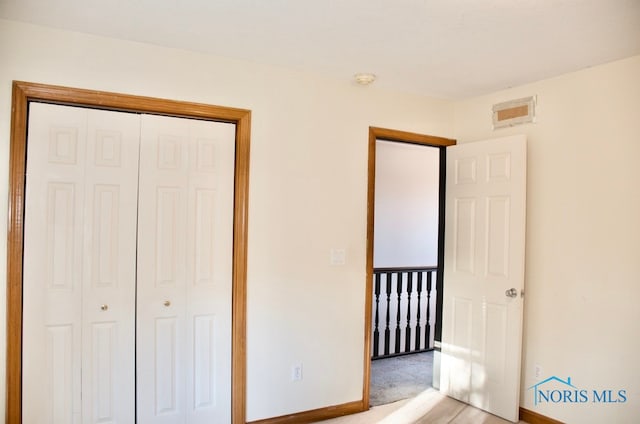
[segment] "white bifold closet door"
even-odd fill
[[[134,373],[135,331],[136,214],[139,135],[139,115],[32,103],[29,114],[25,209],[23,291],[23,423],[126,423],[135,411]]]
[[[138,250],[137,389],[138,423],[170,424],[175,423],[231,423],[230,409],[231,359],[231,300],[233,217],[233,182],[235,125],[153,116],[143,116],[140,170]]]
[[[231,297],[234,143],[235,125],[33,103],[30,104],[28,133],[23,286],[23,423],[189,423],[230,421]]]

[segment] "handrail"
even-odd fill
[[[379,272],[399,272],[422,271],[436,271],[438,267],[434,265],[432,266],[420,266],[398,267],[383,267],[373,268],[374,273]]]

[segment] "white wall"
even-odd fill
[[[628,59],[528,85],[458,102],[455,106],[455,136],[461,144],[477,139],[524,133],[528,136],[528,175],[525,321],[521,403],[526,408],[569,423],[638,423],[640,407],[640,306],[640,190],[640,165],[640,55]],[[532,392],[526,389],[536,383],[533,372],[535,363],[542,367],[542,376],[571,377],[573,384],[582,389],[626,389],[629,401],[624,404],[550,404],[534,406]],[[531,95],[538,95],[537,123],[495,131],[491,131],[491,106],[495,103]]]
[[[439,148],[386,141],[376,141],[375,211],[374,236],[374,267],[431,266],[437,266],[439,166]]]
[[[7,203],[11,80],[21,80],[246,108],[252,110],[252,137],[249,222],[248,289],[248,420],[254,420],[359,400],[362,388],[364,321],[367,158],[368,125],[450,137],[453,132],[453,110],[449,102],[391,93],[350,83],[350,74],[341,82],[290,70],[214,57],[196,53],[67,32],[0,20],[0,165],[0,202]],[[0,311],[0,416],[4,416],[6,304],[1,300]],[[0,300],[6,291],[6,244],[0,242]],[[346,266],[329,266],[330,248],[346,248]],[[303,362],[304,380],[294,383],[290,381],[292,364]],[[0,208],[0,222],[6,222],[6,208]],[[6,240],[6,228],[0,225],[0,239]]]

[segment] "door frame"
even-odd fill
[[[231,412],[233,424],[244,424],[246,420],[246,290],[250,138],[251,110],[163,99],[41,84],[18,81],[13,81],[10,145],[7,250],[7,317],[6,424],[18,424],[22,422],[22,286],[25,184],[28,109],[30,102],[38,102],[131,112],[200,119],[236,124],[235,141],[232,300],[232,345]]]
[[[376,156],[376,141],[380,140],[412,144],[440,148],[440,198],[438,256],[437,303],[442,305],[442,292],[441,288],[442,280],[443,251],[444,241],[443,233],[444,225],[444,180],[446,160],[445,148],[456,144],[456,140],[447,138],[420,134],[376,127],[369,127],[368,156],[367,215],[366,254],[365,313],[364,356],[363,401],[364,410],[369,410],[370,393],[372,312],[373,287],[374,229]],[[441,337],[441,308],[436,319],[435,341],[439,341]]]

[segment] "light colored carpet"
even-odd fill
[[[433,359],[433,351],[382,359],[372,361],[371,368],[370,393],[370,406],[378,406],[414,397],[431,387],[432,383]]]

